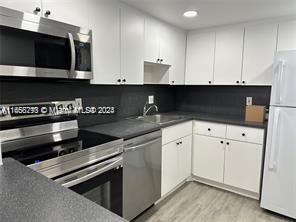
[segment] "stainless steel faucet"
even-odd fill
[[[146,102],[143,109],[143,116],[146,116],[150,109],[154,107],[157,112],[158,112],[158,106],[154,104],[155,105],[150,106],[147,110],[146,107],[148,104],[148,102]]]

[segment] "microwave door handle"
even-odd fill
[[[68,38],[70,43],[71,59],[70,69],[70,73],[73,73],[75,71],[76,61],[75,43],[74,42],[73,35],[70,33],[68,33]]]
[[[269,162],[269,169],[271,170],[275,170],[277,166],[277,158],[279,150],[278,143],[280,135],[280,109],[278,108],[276,108],[275,113],[275,117],[273,126],[271,142],[271,146]]]
[[[114,160],[109,164],[102,167],[95,171],[89,170],[91,172],[79,178],[75,178],[75,174],[71,175],[74,179],[66,182],[61,185],[68,188],[78,184],[86,181],[90,179],[108,171],[112,169],[121,165],[122,165],[123,161],[122,157],[119,158],[116,158],[116,160],[112,159]],[[103,164],[102,162],[101,164]],[[88,170],[87,168],[86,170]]]

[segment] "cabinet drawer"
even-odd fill
[[[264,138],[264,130],[262,129],[253,128],[249,127],[243,127],[237,126],[227,125],[227,129],[226,138],[229,139],[241,141],[246,142],[254,143],[259,144],[263,144]]]
[[[166,144],[170,142],[178,139],[192,134],[192,121],[188,122],[187,122],[172,126],[162,129],[162,144]]]
[[[216,137],[225,138],[226,130],[226,125],[224,124],[220,124],[207,122],[199,121],[195,121],[194,124],[194,133],[197,134],[211,136]]]

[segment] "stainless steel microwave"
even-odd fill
[[[51,78],[86,79],[92,79],[93,75],[92,70],[92,34],[91,30],[59,22],[28,13],[21,12],[3,7],[0,7],[0,76],[42,77]]]

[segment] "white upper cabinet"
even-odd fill
[[[93,69],[94,77],[91,83],[96,84],[117,84],[121,82],[120,69],[120,6],[117,1],[109,0],[88,0],[91,4],[90,10],[87,12],[90,17],[90,29],[92,29],[93,45]]]
[[[214,63],[215,47],[215,32],[209,32],[207,33],[192,33],[187,36],[187,49],[186,64],[186,68],[185,81],[186,85],[207,85],[213,82]]]
[[[277,31],[277,24],[265,24],[263,25],[250,26],[245,28],[245,32],[244,51],[243,60],[242,83],[249,85],[271,85],[272,80],[273,68],[274,56],[276,51]]]
[[[185,31],[182,30],[161,22],[154,19],[150,17],[146,17],[145,22],[145,50],[144,61],[152,63],[155,63],[172,66],[169,69],[169,78],[165,78],[165,82],[158,82],[164,84],[184,84],[185,60],[186,40],[186,36]],[[162,80],[164,78],[157,78]],[[158,83],[154,81],[154,83]]]
[[[159,58],[159,38],[158,34],[159,26],[159,22],[156,20],[150,17],[145,17],[145,49],[144,60],[148,62],[155,63],[157,63]]]
[[[33,13],[37,15],[41,16],[42,13],[41,0],[1,0],[0,2],[0,6],[6,7],[9,8],[16,10],[25,12],[29,13]]]
[[[243,43],[244,29],[239,27],[240,28],[234,28],[230,29],[220,30],[216,32],[216,43],[215,54],[214,77],[214,83],[217,85],[230,85],[239,84],[241,79],[242,60],[243,48]]]
[[[186,36],[184,31],[167,25],[166,24],[162,24],[159,31],[160,37],[159,41],[160,43],[160,55],[161,63],[164,64],[171,65],[169,72],[169,84],[175,84],[179,85],[184,84],[185,64],[185,58],[186,40]]]
[[[121,12],[121,76],[123,83],[130,84],[143,84],[144,80],[144,32],[145,22],[143,14],[142,14],[137,11],[126,6],[122,5]]]
[[[78,0],[42,0],[42,8],[43,6],[42,16],[51,19],[66,23],[71,24],[82,27],[89,27],[89,15],[88,13],[92,4],[91,0],[84,1]],[[98,1],[98,4],[100,4],[100,1]]]
[[[294,50],[296,50],[296,20],[293,21],[283,22],[279,24],[278,39],[278,44],[277,51]]]

